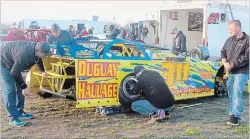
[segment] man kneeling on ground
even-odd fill
[[[165,119],[167,115],[165,114],[170,110],[171,110],[174,103],[174,97],[170,91],[165,81],[162,76],[158,72],[149,70],[147,70],[142,66],[136,66],[134,70],[134,74],[136,75],[137,79],[138,80],[134,89],[132,90],[139,94],[143,97],[144,97],[144,100],[139,100],[132,103],[132,110],[139,113],[143,115],[149,116],[153,118],[156,118],[157,121],[161,121]]]

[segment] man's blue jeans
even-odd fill
[[[134,102],[133,102],[131,106],[132,110],[146,116],[150,116],[151,115],[159,110],[161,110],[157,108],[150,104],[150,102],[146,100],[139,100]],[[174,107],[170,107],[162,110],[167,111],[168,111],[172,109]]]
[[[232,115],[236,117],[241,118],[241,114],[243,110],[243,104],[242,98],[243,100],[243,95],[244,87],[245,87],[248,80],[248,74],[230,74],[228,78],[227,85],[228,94],[230,102],[229,111],[229,115],[232,116]]]
[[[16,118],[21,114],[23,113],[24,105],[24,98],[25,98],[22,94],[22,89],[17,85],[14,79],[10,74],[9,70],[7,69],[5,65],[1,64],[1,73],[0,73],[2,94],[5,106],[7,110],[9,119],[12,120]]]

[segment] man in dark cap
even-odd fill
[[[73,38],[75,36],[74,27],[75,26],[71,25],[70,24],[69,29],[66,30],[70,33],[71,36],[72,34]]]
[[[29,92],[29,88],[23,79],[21,73],[25,70],[29,69],[35,64],[37,64],[38,68],[46,78],[48,74],[44,70],[42,59],[48,56],[52,55],[49,44],[46,42],[35,42],[22,40],[20,41],[16,41],[4,42],[0,48],[1,54],[1,74],[0,72],[2,94],[5,106],[7,110],[9,119],[9,125],[20,127],[25,125],[25,123],[19,119],[32,119],[34,116],[31,114],[24,112],[24,95]]]
[[[88,34],[91,34],[89,35],[93,34],[94,27],[92,27],[88,30]]]
[[[72,35],[67,31],[65,30],[61,30],[59,26],[58,25],[54,23],[53,25],[52,23],[51,30],[52,34],[47,38],[47,42],[50,44],[56,45],[60,44],[64,44],[74,39]]]
[[[107,36],[107,38],[112,39],[118,38],[117,37],[120,33],[121,31],[119,29],[115,28],[115,26],[114,25],[110,25],[109,27],[110,35]]]
[[[177,55],[177,56],[181,55],[179,56],[183,55],[187,55],[186,39],[186,37],[182,31],[180,31],[175,27],[171,29],[170,34],[173,34],[173,47],[172,45],[173,54]]]
[[[140,100],[133,102],[131,107],[134,111],[139,113],[143,115],[150,116],[155,119],[160,121],[166,118],[167,114],[164,112],[168,112],[172,107],[174,102],[174,97],[170,91],[165,81],[162,76],[158,72],[150,70],[146,70],[143,66],[136,66],[134,70],[134,74],[136,75],[137,81],[135,88],[132,90],[139,94],[143,97],[144,97],[144,100]]]

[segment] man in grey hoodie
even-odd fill
[[[29,88],[23,79],[21,73],[25,70],[30,69],[33,65],[37,64],[38,68],[42,73],[44,77],[48,76],[44,69],[42,59],[46,56],[51,56],[52,54],[49,44],[46,42],[35,42],[24,40],[19,40],[21,41],[16,41],[4,42],[0,48],[1,54],[1,66],[0,71],[1,69],[0,75],[1,81],[0,79],[3,100],[8,113],[9,121],[9,125],[20,127],[26,125],[21,119],[32,119],[34,116],[31,114],[24,112],[24,94],[29,93]]]

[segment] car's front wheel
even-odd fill
[[[141,97],[139,93],[136,93],[132,91],[133,89],[136,85],[137,81],[134,75],[132,74],[130,74],[124,78],[121,83],[119,91],[119,101],[121,104],[123,106],[127,108],[131,108],[131,104],[136,101],[142,99],[142,95]]]

